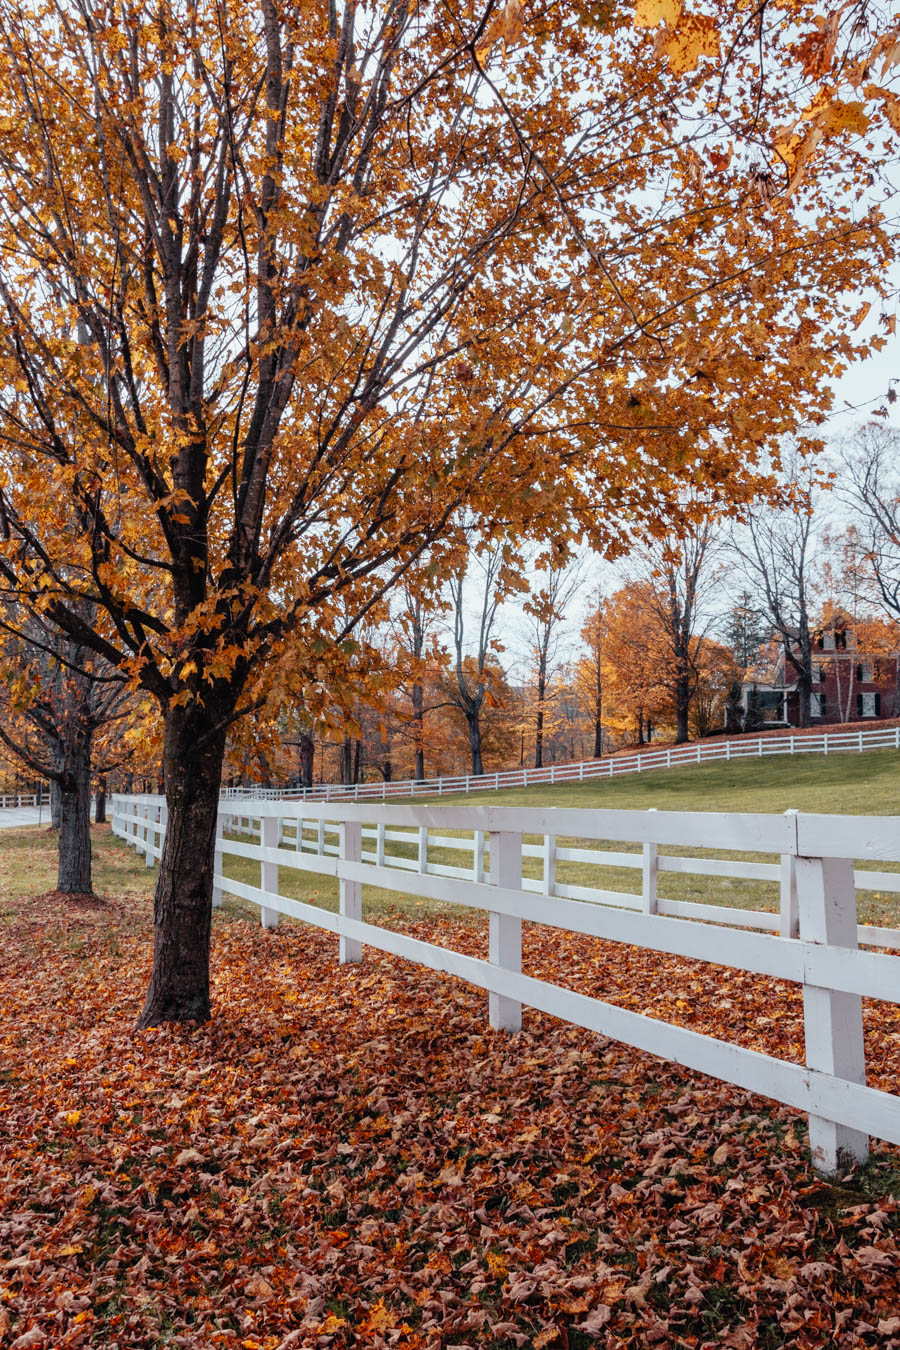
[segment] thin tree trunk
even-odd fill
[[[301,787],[310,788],[313,782],[314,750],[313,738],[301,732],[299,738],[300,768]]]
[[[467,716],[471,756],[471,771],[473,776],[480,776],[484,773],[482,757],[480,721],[478,709]]]
[[[676,744],[681,744],[689,740],[689,716],[691,692],[689,676],[679,676],[675,684],[676,704]]]
[[[96,798],[95,823],[100,824],[106,823],[107,819],[106,812],[106,808],[107,788],[105,775],[101,775],[98,780]]]
[[[594,758],[601,758],[603,749],[602,742],[602,674],[599,650],[597,656],[597,665],[595,699],[594,740]]]
[[[536,724],[535,747],[535,768],[543,768],[544,718],[544,705],[546,690],[546,679],[542,661],[538,674]]]
[[[414,776],[417,781],[421,781],[425,779],[424,758],[424,694],[423,685],[414,682],[412,689],[413,721],[415,752],[415,765]]]
[[[60,813],[57,890],[69,894],[90,894],[92,890],[90,821],[91,783],[91,735],[80,734],[74,745],[68,748],[59,793]]]
[[[809,727],[811,720],[811,682],[808,676],[802,672],[798,672],[797,686],[798,700],[798,721],[801,728]]]
[[[226,736],[222,723],[228,709],[216,716],[212,709],[187,717],[181,708],[172,708],[166,716],[164,766],[168,820],[154,899],[154,964],[144,1009],[138,1024],[143,1028],[166,1022],[206,1021],[210,1016],[209,963],[214,852],[220,787]]]

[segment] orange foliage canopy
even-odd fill
[[[844,3],[825,24],[814,0],[771,3],[757,14],[719,0],[702,17],[671,1],[630,7],[542,0],[380,0],[314,5],[293,0],[161,0],[151,11],[131,1],[0,1],[0,304],[0,561],[7,588],[155,696],[165,712],[165,771],[172,827],[157,892],[158,932],[171,925],[175,890],[187,928],[176,941],[199,952],[207,942],[212,848],[216,796],[228,724],[281,683],[313,714],[347,663],[346,639],[409,565],[439,540],[458,548],[451,523],[463,503],[491,530],[561,536],[580,528],[614,551],[623,522],[655,531],[691,483],[729,502],[757,493],[760,449],[823,410],[825,382],[870,345],[848,294],[877,276],[888,250],[874,177],[897,104],[887,88],[898,49],[896,21]],[[201,990],[163,1005],[202,1016],[209,996]],[[83,600],[96,604],[97,621],[85,625]]]

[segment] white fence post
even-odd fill
[[[658,897],[657,893],[658,873],[658,846],[655,842],[645,841],[642,848],[642,912],[650,914],[658,913]],[[649,808],[647,813],[656,812],[657,808]]]
[[[217,818],[213,868],[215,876],[222,874],[224,864],[223,859],[223,839],[225,824],[225,818],[220,809]],[[212,902],[213,908],[221,908],[223,901],[222,886],[214,881],[212,896]]]
[[[280,835],[280,817],[266,815],[261,817],[261,843],[264,848],[278,848]],[[262,861],[262,889],[275,895],[279,894],[279,867],[277,863]],[[260,914],[262,928],[269,929],[277,927],[279,919],[279,912],[262,904]]]
[[[799,934],[799,916],[798,903],[796,854],[782,854],[780,861],[780,876],[779,933],[782,938],[797,938]],[[789,817],[797,815],[797,809],[788,809],[784,814]]]
[[[522,833],[490,831],[490,880],[493,885],[514,889],[521,889],[522,873]],[[522,922],[520,918],[489,912],[489,959],[491,964],[520,974],[522,957]],[[491,1028],[513,1032],[521,1028],[522,1013],[521,1002],[490,991],[489,996],[489,1020]]]
[[[551,896],[555,894],[556,881],[555,877],[556,867],[556,835],[545,835],[543,853],[543,888],[544,894]]]
[[[861,995],[803,984],[806,1061],[808,1067],[856,1083],[866,1083]],[[796,858],[800,935],[804,941],[848,948],[857,948],[857,920],[852,859]],[[808,1123],[813,1166],[827,1174],[836,1174],[854,1162],[865,1162],[868,1156],[868,1135],[848,1126],[811,1114]]]
[[[345,821],[340,824],[339,831],[341,861],[360,862],[362,853],[362,827],[359,821]],[[361,884],[357,881],[341,878],[339,882],[339,911],[342,916],[358,921],[362,921],[362,907]],[[359,962],[362,958],[362,944],[357,940],[341,935],[339,941],[339,960],[341,964]]]
[[[154,854],[151,850],[151,846],[156,844],[159,837],[154,826],[158,825],[161,818],[161,808],[157,805],[151,805],[147,807],[146,817],[148,822],[145,832],[145,867],[150,868],[154,867],[156,860]]]
[[[473,880],[477,883],[484,883],[484,830],[474,830],[473,847]]]
[[[427,827],[421,826],[418,833],[417,863],[419,873],[427,873],[428,869],[428,831]]]

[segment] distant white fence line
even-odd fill
[[[49,792],[43,789],[40,793],[36,792],[13,794],[0,794],[0,808],[4,809],[11,808],[18,808],[31,806],[48,805],[50,800]]]
[[[851,1158],[866,1159],[869,1134],[900,1144],[900,1096],[866,1087],[861,998],[900,1002],[899,958],[858,948],[860,943],[900,950],[900,930],[858,926],[854,887],[900,893],[900,872],[853,871],[855,862],[900,861],[900,817],[851,817],[788,812],[783,815],[446,806],[302,805],[257,800],[241,803],[241,816],[221,805],[216,850],[214,904],[227,892],[259,905],[263,927],[274,927],[282,914],[339,935],[341,962],[360,961],[364,944],[460,977],[489,991],[489,1024],[498,1029],[518,1030],[523,1004],[809,1113],[812,1159],[821,1170],[834,1173]],[[796,982],[804,988],[805,1066],[747,1049],[521,974],[523,920]],[[362,921],[363,884],[488,911],[489,959],[480,960]],[[779,913],[667,900],[658,895],[658,875],[667,871],[770,881],[778,886]],[[112,797],[112,830],[144,854],[149,867],[160,855],[167,813],[163,797]],[[558,863],[640,869],[640,893],[562,884],[555,875]],[[282,870],[334,877],[340,882],[337,914],[281,894]],[[778,863],[665,855],[665,846],[776,854]],[[225,876],[224,859],[247,859],[260,865],[259,885]],[[428,855],[433,849],[462,851],[466,866],[439,863]],[[523,859],[541,859],[540,878],[523,877]],[[597,841],[638,844],[639,853],[597,847]],[[258,835],[260,843],[227,835]]]
[[[281,788],[235,787],[222,789],[225,800],[259,800],[346,801],[385,800],[427,795],[441,795],[526,786],[545,783],[566,783],[615,777],[681,765],[716,762],[790,754],[857,752],[880,748],[900,748],[900,725],[896,726],[814,734],[747,737],[729,740],[671,746],[632,755],[484,774],[352,784],[318,784],[308,788]]]

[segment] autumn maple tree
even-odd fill
[[[813,0],[691,8],[669,0],[611,6],[587,0],[315,0],[155,0],[149,7],[126,0],[0,0],[0,435],[0,553],[5,590],[156,699],[163,717],[168,826],[155,895],[155,958],[142,1023],[207,1018],[213,845],[222,760],[230,726],[282,687],[313,717],[356,627],[426,549],[438,570],[464,504],[489,537],[590,532],[606,552],[616,549],[622,519],[632,531],[664,518],[674,494],[696,485],[729,502],[758,492],[760,453],[798,423],[821,415],[826,380],[867,347],[852,296],[888,256],[877,158],[898,108],[889,85],[898,50],[894,18],[870,5],[840,4],[826,24]]]

